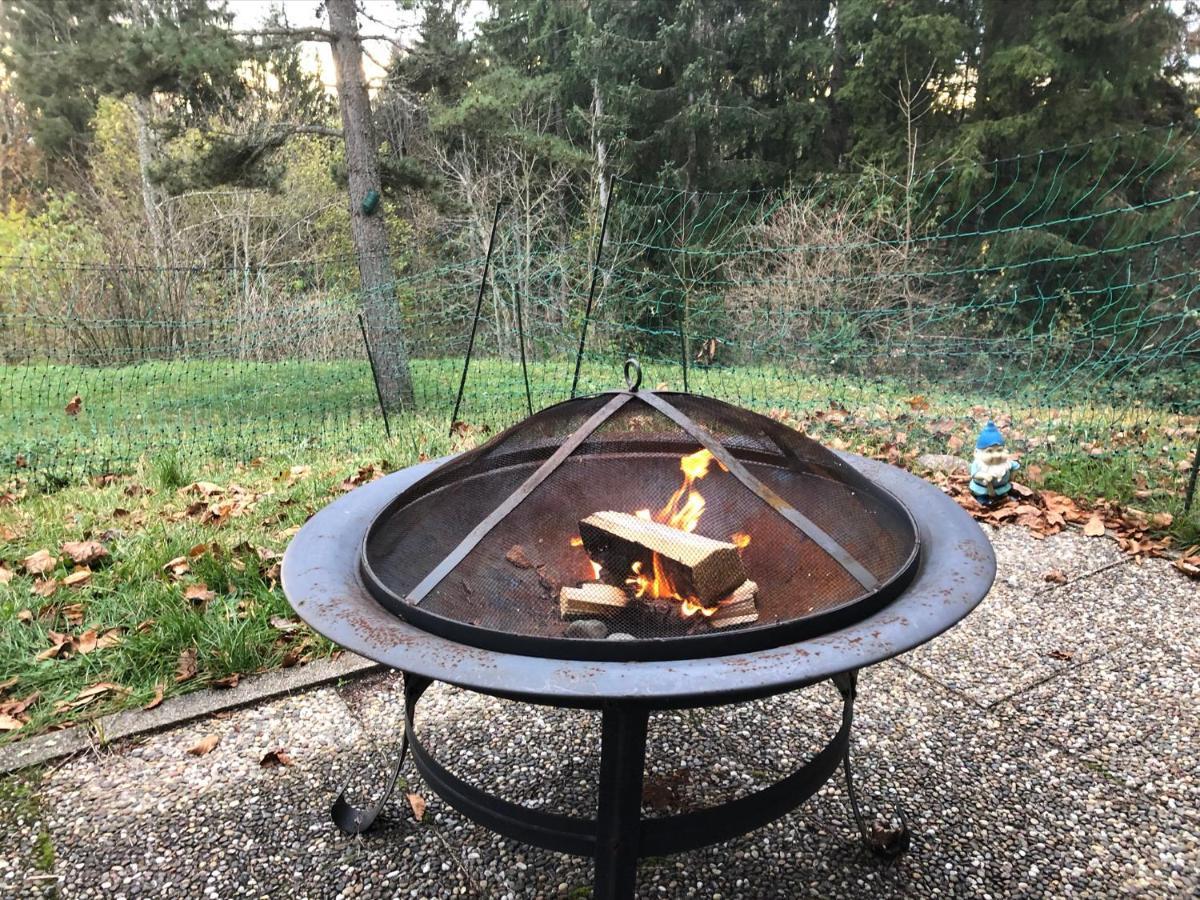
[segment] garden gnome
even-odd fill
[[[974,457],[969,469],[970,477],[969,488],[977,501],[985,505],[992,505],[1002,500],[1010,492],[1012,473],[1020,467],[1020,463],[1009,456],[1002,433],[993,422],[989,420],[977,439]]]

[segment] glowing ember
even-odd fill
[[[583,541],[580,536],[576,535],[570,539],[570,546],[575,547],[583,547]]]
[[[688,599],[681,601],[681,612],[684,617],[690,617],[694,615],[698,612],[706,617],[710,617],[717,612],[718,607],[705,607]]]
[[[730,535],[730,542],[734,544],[739,550],[743,549],[750,544],[751,538],[749,534],[742,532],[736,532]]]

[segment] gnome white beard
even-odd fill
[[[1003,448],[985,448],[975,450],[974,457],[973,480],[986,487],[996,487],[1005,483],[1009,477],[1011,471],[1009,458]]]

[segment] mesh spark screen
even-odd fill
[[[410,594],[472,532],[614,395],[579,399],[547,408],[442,468],[395,499],[371,526],[364,549],[363,570],[375,595],[411,621],[465,641],[555,656],[606,656],[635,658],[651,642],[654,655],[691,655],[695,637],[754,634],[755,642],[771,644],[771,631],[839,627],[858,605],[866,615],[913,564],[917,541],[912,520],[900,503],[826,448],[776,421],[715,400],[683,394],[660,395],[723,446],[757,479],[802,514],[880,581],[868,590],[813,540],[707,453],[695,437],[635,395],[588,436],[415,604]],[[609,588],[585,589],[582,602],[563,602],[562,590],[600,582]],[[633,637],[632,648],[604,638],[615,633]],[[579,619],[600,620],[604,628],[572,626]]]

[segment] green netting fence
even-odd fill
[[[356,261],[342,257],[248,267],[140,267],[32,258],[0,260],[0,471],[54,479],[123,470],[164,449],[199,458],[236,459],[328,449],[357,453],[384,447],[396,463],[442,452],[569,396],[578,364],[580,394],[619,386],[623,358],[638,355],[650,384],[710,394],[776,415],[838,446],[882,453],[968,453],[974,434],[988,416],[1001,422],[1035,478],[1065,490],[1179,512],[1196,446],[1200,396],[1200,195],[1196,189],[1197,134],[1165,127],[985,163],[949,164],[926,171],[831,176],[781,190],[716,193],[614,180],[610,223],[602,248],[594,203],[569,221],[532,226],[517,208],[502,212],[455,436],[449,432],[475,310],[483,257],[434,262],[420,253],[394,284],[415,391],[412,405],[391,411],[387,439],[359,325]],[[595,300],[587,305],[597,249]],[[76,416],[65,411],[75,395],[83,401]]]

